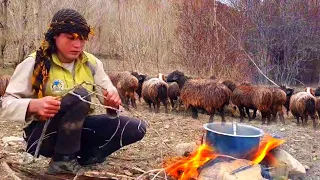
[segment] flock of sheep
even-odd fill
[[[301,119],[301,125],[307,125],[308,115],[313,121],[313,127],[316,128],[317,122],[317,117],[316,112],[320,113],[320,99],[315,98],[320,94],[320,88],[314,91],[310,88],[306,88],[305,92],[300,92],[294,93],[294,89],[283,86],[279,87],[270,87],[254,85],[246,82],[239,84],[229,80],[221,82],[211,79],[192,78],[188,77],[182,72],[178,71],[174,71],[165,77],[161,74],[157,77],[151,77],[135,72],[124,72],[109,74],[111,80],[118,89],[125,107],[129,109],[130,103],[135,107],[135,100],[134,91],[138,94],[139,100],[142,97],[152,111],[152,104],[156,113],[159,111],[161,101],[165,108],[165,112],[168,112],[168,99],[170,102],[172,109],[178,108],[183,104],[186,109],[191,109],[193,118],[197,119],[199,109],[211,116],[208,121],[212,122],[216,111],[220,113],[223,122],[225,121],[224,114],[224,110],[227,105],[231,106],[234,110],[238,109],[240,113],[240,121],[243,122],[244,117],[247,115],[250,121],[256,117],[256,113],[259,109],[262,117],[262,124],[269,123],[276,120],[278,115],[282,123],[285,123],[284,116],[284,109],[287,109],[287,116],[289,111],[296,117],[298,126]],[[250,109],[254,111],[252,117],[249,112]],[[124,85],[129,83],[131,86]]]
[[[155,112],[159,112],[160,102],[164,105],[166,114],[168,111],[168,103],[170,102],[172,110],[178,108],[183,104],[186,109],[191,109],[192,113],[192,117],[196,119],[198,116],[198,109],[210,115],[209,121],[212,122],[216,111],[220,113],[223,122],[225,121],[224,114],[225,106],[229,105],[234,110],[238,109],[240,113],[240,121],[242,122],[247,113],[250,122],[255,117],[258,109],[262,117],[262,125],[267,121],[268,125],[272,120],[276,120],[278,114],[281,121],[285,124],[283,109],[286,108],[288,116],[289,111],[295,116],[299,126],[301,121],[302,125],[307,125],[308,115],[313,121],[313,127],[316,128],[317,123],[316,121],[317,117],[316,112],[320,113],[320,100],[315,97],[320,95],[320,88],[317,88],[315,91],[310,88],[306,88],[305,92],[300,92],[294,93],[294,89],[283,86],[278,88],[254,85],[246,82],[239,84],[229,80],[219,82],[214,79],[189,78],[183,72],[175,71],[166,76],[159,74],[158,77],[149,77],[146,75],[135,72],[125,72],[108,73],[112,82],[117,89],[122,100],[124,107],[129,109],[129,105],[136,109],[136,101],[135,94],[137,94],[141,102],[141,96],[149,106],[150,110],[154,107]],[[0,76],[0,97],[4,95],[5,90],[11,76]],[[250,108],[254,111],[252,117],[249,112]]]

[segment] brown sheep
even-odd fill
[[[193,79],[189,80],[183,73],[178,71],[174,71],[168,75],[167,80],[169,82],[177,82],[181,90],[180,93],[181,99],[186,108],[186,109],[191,108],[192,112],[192,116],[195,120],[198,116],[197,108],[206,110],[210,116],[209,122],[213,121],[214,114],[217,109],[219,111],[223,122],[225,122],[224,113],[224,106],[228,104],[230,99],[231,91],[224,85],[211,80],[205,79],[199,79],[195,80]]]
[[[0,76],[0,97],[4,96],[5,92],[10,80],[11,76],[7,75],[2,75],[4,76]]]
[[[244,108],[246,108],[246,111],[249,117],[249,121],[251,121],[251,118],[249,114],[249,109],[254,109],[254,111],[258,110],[261,112],[262,118],[262,124],[265,124],[265,120],[267,117],[267,122],[269,125],[270,121],[271,112],[270,108],[272,103],[272,92],[267,88],[255,86],[241,85],[234,90],[232,97],[232,102],[236,105],[238,106],[240,113],[240,120],[242,123],[245,112],[244,113]]]
[[[243,85],[239,85],[241,86],[236,87],[232,94],[231,101],[238,107],[240,114],[240,122],[243,122],[243,118],[245,117],[245,107],[249,117],[249,121],[251,121],[251,117],[249,113],[249,108],[252,109],[256,110],[256,108],[252,103],[252,99],[254,88],[253,86]]]
[[[120,72],[116,73],[110,73],[109,76],[113,84],[118,90],[120,96],[123,102],[127,109],[129,109],[129,102],[131,102],[132,107],[136,108],[135,95],[134,93],[135,91],[138,87],[138,79],[132,75],[128,72]]]
[[[138,80],[138,87],[135,91],[138,95],[139,102],[141,102],[142,92],[142,86],[143,82],[147,79],[147,76],[143,74],[140,74],[136,72],[131,72],[131,75],[135,76]]]
[[[265,124],[265,120],[267,117],[267,123],[270,124],[271,113],[272,97],[272,93],[268,88],[262,87],[255,87],[257,88],[254,92],[253,101],[253,105],[261,112],[262,118],[262,124]]]
[[[300,125],[299,118],[301,118],[301,121],[303,126],[307,125],[308,117],[308,115],[310,115],[313,121],[313,127],[316,128],[316,121],[315,114],[316,108],[315,110],[316,102],[316,98],[311,94],[307,92],[300,92],[293,95],[292,96],[290,100],[290,109],[291,113],[295,116],[297,120],[297,124]]]
[[[166,81],[166,79],[164,75],[165,74],[159,73],[158,76],[158,78],[164,81]]]
[[[320,98],[318,96],[320,95],[319,92],[320,94],[320,90],[319,86],[316,90],[311,89],[313,88],[307,87],[305,88],[305,92],[307,92],[316,97],[316,101],[315,108],[319,118],[320,116]]]
[[[272,93],[272,100],[271,111],[273,118],[273,120],[276,120],[277,113],[279,113],[279,117],[282,123],[285,124],[282,108],[282,107],[285,103],[287,99],[286,94],[284,91],[279,88],[270,88],[270,89]]]
[[[304,91],[309,93],[313,95],[314,97],[315,95],[315,91],[310,87],[306,87],[304,90]]]
[[[318,117],[320,117],[320,99],[318,96],[316,99],[316,103],[315,107],[318,114]]]
[[[286,98],[287,98],[285,103],[284,106],[286,108],[287,112],[287,116],[289,116],[290,106],[290,101],[291,97],[294,93],[294,89],[292,88],[287,87],[284,85],[280,86],[280,87],[286,94]]]
[[[178,110],[181,104],[180,99],[180,92],[179,85],[175,82],[171,82],[173,83],[168,83],[168,97],[170,101],[172,109],[171,109],[172,111],[175,107],[175,101],[177,101],[177,108]]]
[[[317,87],[314,92],[315,94],[315,96],[320,96],[320,87]]]
[[[178,101],[178,105],[176,109],[176,110],[179,109],[182,102],[180,102],[180,92],[179,85],[175,82],[171,82],[173,83],[168,83],[168,97],[170,101],[171,107],[171,112],[175,107],[175,101]],[[166,81],[166,80],[165,76],[161,73],[159,73],[158,76],[158,78],[164,81]]]
[[[149,106],[150,110],[151,110],[151,105],[152,103],[156,113],[158,113],[159,112],[160,104],[161,101],[165,107],[165,113],[168,113],[167,106],[167,102],[168,96],[167,91],[168,93],[168,84],[162,80],[158,78],[151,78],[143,83],[142,88],[142,96],[144,100]]]

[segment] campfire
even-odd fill
[[[212,143],[207,139],[194,151],[185,157],[175,157],[167,160],[164,165],[166,173],[170,176],[176,179],[183,180],[202,179],[200,180],[209,179],[232,179],[233,175],[237,179],[242,179],[238,177],[241,173],[245,174],[243,179],[250,177],[250,179],[273,179],[270,175],[270,169],[273,169],[273,176],[278,176],[279,177],[286,173],[281,170],[283,167],[283,161],[280,162],[281,157],[278,157],[279,153],[276,153],[277,147],[284,143],[284,140],[270,136],[272,135],[264,134],[261,138],[257,146],[247,151],[247,153],[236,154],[236,156],[230,155],[230,152],[236,152],[227,150],[227,154],[221,153],[223,148],[219,147],[224,145]],[[207,134],[206,138],[210,138],[210,134]],[[218,141],[216,136],[214,141]],[[289,169],[285,165],[285,170]],[[243,141],[248,141],[248,139],[244,139]],[[247,174],[242,172],[247,171]],[[282,171],[280,172],[274,172],[276,171]]]
[[[200,145],[198,149],[187,157],[182,158],[178,160],[174,158],[170,160],[172,163],[167,162],[166,172],[173,177],[177,179],[184,180],[197,179],[199,175],[199,169],[204,169],[201,167],[205,166],[217,158],[220,157],[227,159],[237,160],[238,159],[227,155],[219,154],[210,146],[205,143]],[[271,150],[280,145],[285,141],[283,140],[274,138],[269,135],[265,135],[262,140],[257,152],[252,157],[245,166],[239,168],[239,170],[247,168],[259,163],[264,159],[270,163],[270,165],[275,166],[277,165],[277,162],[270,152]],[[173,162],[172,161],[177,161]]]

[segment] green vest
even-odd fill
[[[63,67],[63,65],[58,58],[56,54],[52,54],[52,60],[50,69],[49,74],[49,78],[45,87],[45,92],[44,96],[59,96],[64,94],[77,85],[85,81],[85,82],[94,83],[94,77],[96,67],[96,63],[95,56],[89,53],[84,52],[80,58],[75,61],[74,68],[74,75],[68,70]],[[93,91],[93,86],[91,85],[83,84],[82,86],[88,90],[89,92]],[[33,53],[29,56],[35,57],[36,53]]]

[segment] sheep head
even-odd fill
[[[318,87],[316,88],[314,94],[315,92],[315,96],[320,96],[320,87]]]
[[[177,70],[169,74],[167,78],[167,82],[177,82],[181,77],[185,76],[184,73]]]
[[[178,83],[180,89],[182,88],[187,80],[187,78],[184,74],[184,73],[177,70],[169,74],[167,78],[167,82],[174,82]]]
[[[293,88],[289,88],[284,85],[280,86],[280,88],[285,92],[287,97],[291,97],[293,95],[294,91],[294,89]]]

